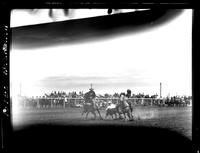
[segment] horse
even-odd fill
[[[132,106],[130,106],[130,104],[126,101],[128,100],[122,99],[124,100],[120,100],[120,102],[118,104],[118,110],[120,117],[122,113],[124,115],[124,119],[126,119],[126,115],[127,115],[129,119],[133,119],[132,110]]]
[[[93,100],[93,103],[85,102],[84,101],[83,106],[82,117],[85,112],[86,114],[86,120],[87,118],[89,113],[92,113],[94,115],[94,119],[96,119],[96,115],[95,111],[97,111],[99,115],[100,119],[102,119],[101,114],[99,110],[99,108],[95,102],[95,100]]]
[[[131,118],[133,118],[133,114],[132,116],[133,112],[133,106],[134,106],[133,102],[132,102],[129,100],[125,101],[128,103],[130,110],[131,114],[130,112],[131,116]],[[126,103],[126,105],[127,105],[127,104]]]

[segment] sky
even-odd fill
[[[124,34],[126,35],[115,36],[109,39],[92,41],[93,42],[70,44],[39,48],[21,50],[18,48],[11,47],[10,58],[10,69],[11,95],[16,95],[20,93],[20,83],[21,85],[21,94],[28,96],[39,96],[52,91],[64,91],[68,92],[73,91],[80,91],[87,92],[90,87],[91,82],[95,91],[98,94],[121,92],[126,92],[127,89],[131,89],[132,93],[159,94],[160,82],[162,83],[162,96],[185,95],[191,95],[192,91],[192,64],[191,66],[192,58],[191,34],[192,30],[192,10],[186,10],[169,22],[143,32]],[[11,21],[16,20],[16,16],[14,20],[11,15]]]

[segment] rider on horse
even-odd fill
[[[132,115],[132,108],[130,100],[128,98],[130,97],[131,93],[131,91],[129,90],[127,90],[127,94],[123,93],[120,94],[120,97],[117,108],[119,113],[120,118],[121,118],[121,114],[125,112],[124,111],[128,113],[127,116],[128,114],[129,118],[130,118],[134,117]]]
[[[90,113],[94,114],[95,119],[96,118],[96,114],[95,111],[97,111],[99,115],[100,119],[102,119],[101,114],[98,107],[95,102],[96,95],[93,88],[92,87],[88,90],[90,90],[89,92],[85,93],[84,97],[85,103],[83,106],[84,110],[83,108],[82,116],[85,112],[86,114],[86,119],[88,115],[88,113],[92,112]]]
[[[86,103],[89,103],[94,106],[94,100],[96,96],[96,95],[93,88],[92,87],[89,89],[90,91],[89,90],[86,94],[85,92],[84,98]]]
[[[129,107],[132,113],[131,101],[129,100],[128,99],[129,98],[131,97],[131,90],[129,89],[128,88],[126,96],[127,98],[127,103],[129,104]]]
[[[120,97],[117,105],[116,108],[117,109],[119,113],[119,117],[122,118],[121,116],[122,110],[125,106],[124,107],[125,93],[120,93]]]

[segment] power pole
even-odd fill
[[[20,84],[20,97],[21,95],[21,82]]]
[[[91,89],[93,89],[92,86],[92,82],[90,86],[91,86]]]
[[[162,83],[160,83],[160,98],[162,98]]]

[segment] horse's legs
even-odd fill
[[[127,115],[129,120],[132,119],[131,116],[131,111],[129,109],[126,113]]]
[[[94,119],[96,119],[96,115],[95,111],[90,112],[94,115]]]
[[[133,119],[133,115],[132,111],[130,112],[131,118],[132,119]]]
[[[87,119],[89,112],[87,112],[86,115],[86,119]]]
[[[115,119],[117,119],[117,113],[115,113]]]
[[[130,114],[131,118],[133,118],[132,111],[133,113],[133,109],[131,105],[130,106]]]
[[[127,114],[128,114],[129,119],[133,120],[133,115],[131,110],[129,110]]]
[[[106,112],[105,119],[106,119],[108,114]]]
[[[131,111],[131,117],[133,120],[133,113]]]
[[[99,109],[96,109],[101,119],[102,119]]]
[[[129,112],[128,110],[127,115],[130,120],[131,116],[130,114],[131,114],[130,110]]]
[[[118,107],[117,112],[119,116],[119,119],[122,119],[121,113],[122,115],[122,113],[119,109]]]
[[[122,116],[122,119],[126,120],[126,115],[124,111],[123,113],[124,119]]]
[[[122,115],[121,114],[123,113],[119,112],[118,115],[119,113],[119,119],[123,119]]]
[[[82,115],[82,117],[85,112],[84,110],[81,115]]]

